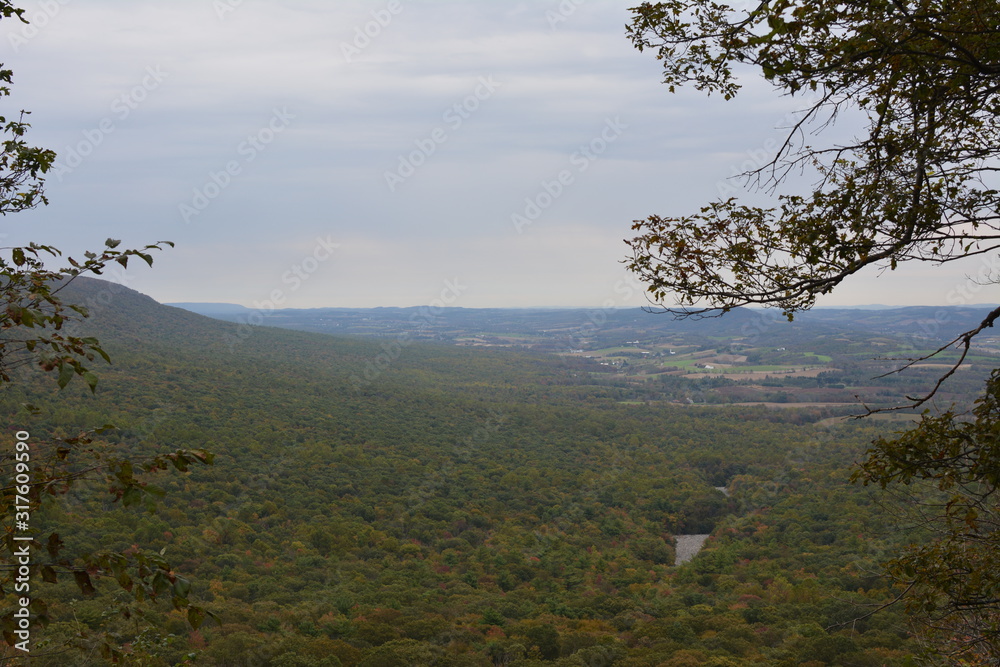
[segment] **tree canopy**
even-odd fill
[[[789,319],[866,267],[895,268],[903,262],[947,263],[995,253],[1000,247],[1000,194],[997,190],[1000,149],[1000,3],[994,1],[920,0],[763,0],[742,8],[706,0],[675,0],[636,6],[627,33],[638,50],[653,50],[664,65],[664,83],[735,97],[746,70],[754,70],[783,94],[803,99],[803,108],[771,162],[743,176],[777,199],[772,207],[750,206],[731,198],[711,202],[689,216],[652,216],[634,223],[629,268],[648,284],[649,299],[680,317],[712,315],[753,304],[780,308]],[[1000,381],[995,374],[971,416],[953,410],[936,417],[926,414],[917,426],[898,437],[877,439],[855,479],[907,493],[904,505],[928,537],[886,564],[914,621],[938,653],[963,665],[998,660],[1000,601],[994,568],[998,556],[996,486],[997,394]],[[962,357],[926,396],[913,398],[912,407],[923,404],[961,364],[974,336],[995,323],[1000,309],[987,313],[980,324],[930,355],[957,344]],[[811,141],[844,115],[859,119],[863,129],[850,141],[815,146]],[[780,191],[791,172],[812,169],[814,184],[807,194]]]
[[[783,94],[809,99],[771,163],[747,175],[766,187],[777,187],[794,168],[815,169],[816,185],[810,194],[780,194],[774,207],[746,206],[732,198],[709,203],[697,213],[676,217],[652,216],[633,225],[641,234],[629,242],[634,253],[628,267],[649,284],[650,297],[658,304],[677,297],[683,314],[759,303],[782,308],[787,315],[811,306],[818,295],[829,293],[847,277],[873,264],[893,268],[905,261],[949,262],[992,252],[1000,242],[1000,215],[996,176],[1000,131],[995,119],[1000,109],[1000,2],[939,0],[763,1],[744,11],[707,0],[678,0],[637,6],[627,33],[637,48],[654,50],[664,65],[664,81],[672,88],[685,84],[733,98],[741,87],[738,75],[750,65]],[[831,123],[844,113],[861,117],[865,128],[853,141],[825,146],[810,145],[803,130],[811,124]]]
[[[919,426],[894,439],[880,438],[854,477],[893,490],[908,510],[905,518],[913,529],[932,531],[933,539],[909,546],[887,563],[889,573],[900,583],[908,611],[921,618],[925,634],[939,646],[940,651],[962,664],[994,664],[1000,653],[1000,573],[996,566],[1000,547],[1000,508],[995,498],[1000,474],[1000,372],[994,372],[985,394],[969,416],[948,411],[938,416],[924,415]]]

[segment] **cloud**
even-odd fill
[[[632,219],[655,213],[688,213],[707,201],[737,166],[759,152],[797,101],[779,98],[762,82],[749,82],[740,98],[728,103],[687,90],[671,96],[661,84],[656,58],[634,51],[624,35],[629,3],[601,1],[478,3],[467,0],[280,1],[238,0],[203,1],[95,0],[64,3],[6,63],[15,71],[15,104],[33,111],[31,140],[58,150],[63,161],[79,153],[75,168],[49,180],[50,207],[25,214],[11,241],[43,240],[77,253],[114,235],[133,245],[169,238],[179,244],[150,270],[137,273],[137,284],[159,299],[252,302],[322,234],[341,240],[344,250],[289,298],[289,305],[412,305],[440,291],[438,283],[458,271],[476,282],[465,298],[477,305],[591,305],[625,275],[619,262]],[[565,170],[573,180],[521,235],[510,220]],[[588,145],[598,147],[609,121],[628,126],[592,160],[579,158]],[[269,132],[269,125],[282,109],[293,117],[280,132]],[[16,33],[19,27],[4,21],[0,40]],[[201,196],[205,204],[194,216],[183,214]],[[164,73],[155,86],[148,86],[150,70]],[[483,81],[497,82],[494,90],[484,95]]]

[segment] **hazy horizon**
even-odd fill
[[[907,308],[1000,308],[1000,304],[986,303],[951,305],[927,304],[894,305],[890,304],[855,304],[828,306],[816,306],[809,310],[889,310]],[[641,306],[621,306],[605,307],[598,304],[587,306],[560,306],[554,305],[487,307],[441,306],[442,309],[487,310],[584,310],[593,309],[618,310],[632,310],[645,308]],[[350,310],[383,309],[412,309],[425,307],[430,304],[411,304],[409,305],[360,306],[325,306],[291,307],[281,306],[275,310],[316,310],[337,309]],[[187,306],[217,306],[245,310],[258,310],[262,307],[228,302],[179,301],[181,302],[159,302],[163,305],[188,309]],[[740,308],[755,311],[778,311],[774,308],[765,308],[757,306],[748,306]]]
[[[20,215],[5,244],[48,243],[73,256],[97,249],[111,236],[130,248],[169,239],[177,248],[157,254],[154,267],[107,275],[164,302],[184,301],[194,292],[211,301],[253,304],[280,292],[286,307],[372,307],[431,302],[456,283],[452,304],[468,307],[643,306],[646,298],[623,266],[633,220],[659,215],[687,215],[721,195],[764,201],[731,176],[768,160],[803,100],[780,96],[759,78],[747,78],[739,95],[729,102],[690,90],[669,94],[654,54],[636,52],[624,34],[632,2],[531,0],[507,4],[454,0],[248,3],[93,0],[87,3],[24,2],[30,24],[4,21],[14,79],[9,106],[31,111],[28,144],[54,149],[59,156],[45,183],[50,205]],[[876,270],[854,277],[818,302],[825,307],[876,302],[950,304],[1000,300],[982,278],[998,274],[1000,267],[975,259],[952,266],[904,266],[880,276]],[[825,140],[851,132],[849,116]]]

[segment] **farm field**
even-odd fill
[[[827,309],[802,313],[791,324],[770,311],[737,310],[721,318],[683,321],[637,309],[605,309],[585,310],[422,308],[279,310],[268,313],[264,325],[382,340],[387,348],[402,351],[414,342],[427,342],[458,347],[510,349],[558,355],[566,365],[619,392],[619,401],[647,404],[751,404],[810,407],[837,412],[863,412],[868,408],[898,407],[907,403],[906,397],[930,390],[937,378],[958,361],[955,350],[924,359],[981,321],[982,308],[952,307],[943,318],[940,308],[911,307],[885,310]],[[970,401],[1000,357],[1000,338],[987,338],[967,356],[937,398],[942,405]],[[214,313],[209,305],[184,304],[196,312],[236,323],[247,321],[256,312],[233,306]],[[908,364],[906,372],[894,373]]]

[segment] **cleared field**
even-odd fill
[[[728,369],[728,371],[719,371],[715,370],[696,373],[691,373],[681,376],[690,379],[699,379],[709,377],[720,377],[734,379],[766,380],[770,377],[816,377],[824,372],[838,370],[826,367],[797,370],[792,370],[785,367],[776,367],[776,370],[743,370],[738,368]]]
[[[880,422],[897,423],[905,423],[916,422],[920,420],[920,415],[901,413],[876,413],[863,418],[866,420],[871,420]],[[855,420],[855,417],[847,416],[840,416],[827,418],[816,422],[816,426],[822,426],[827,427],[850,420]]]
[[[739,402],[731,405],[748,406],[759,406],[771,408],[786,408],[823,407],[837,407],[858,405],[859,409],[862,409],[860,405],[854,402],[788,402],[784,403],[772,402]],[[838,420],[843,418],[834,418]]]
[[[703,363],[697,359],[680,359],[678,360],[672,360],[664,362],[661,364],[663,368],[687,368],[697,363]]]
[[[597,349],[599,350],[590,350],[584,349],[582,354],[596,358],[620,358],[623,354],[627,355],[642,354],[644,353],[651,358],[656,354],[656,350],[644,347],[628,346],[620,346],[620,347]],[[575,353],[576,356],[581,356],[581,353]]]

